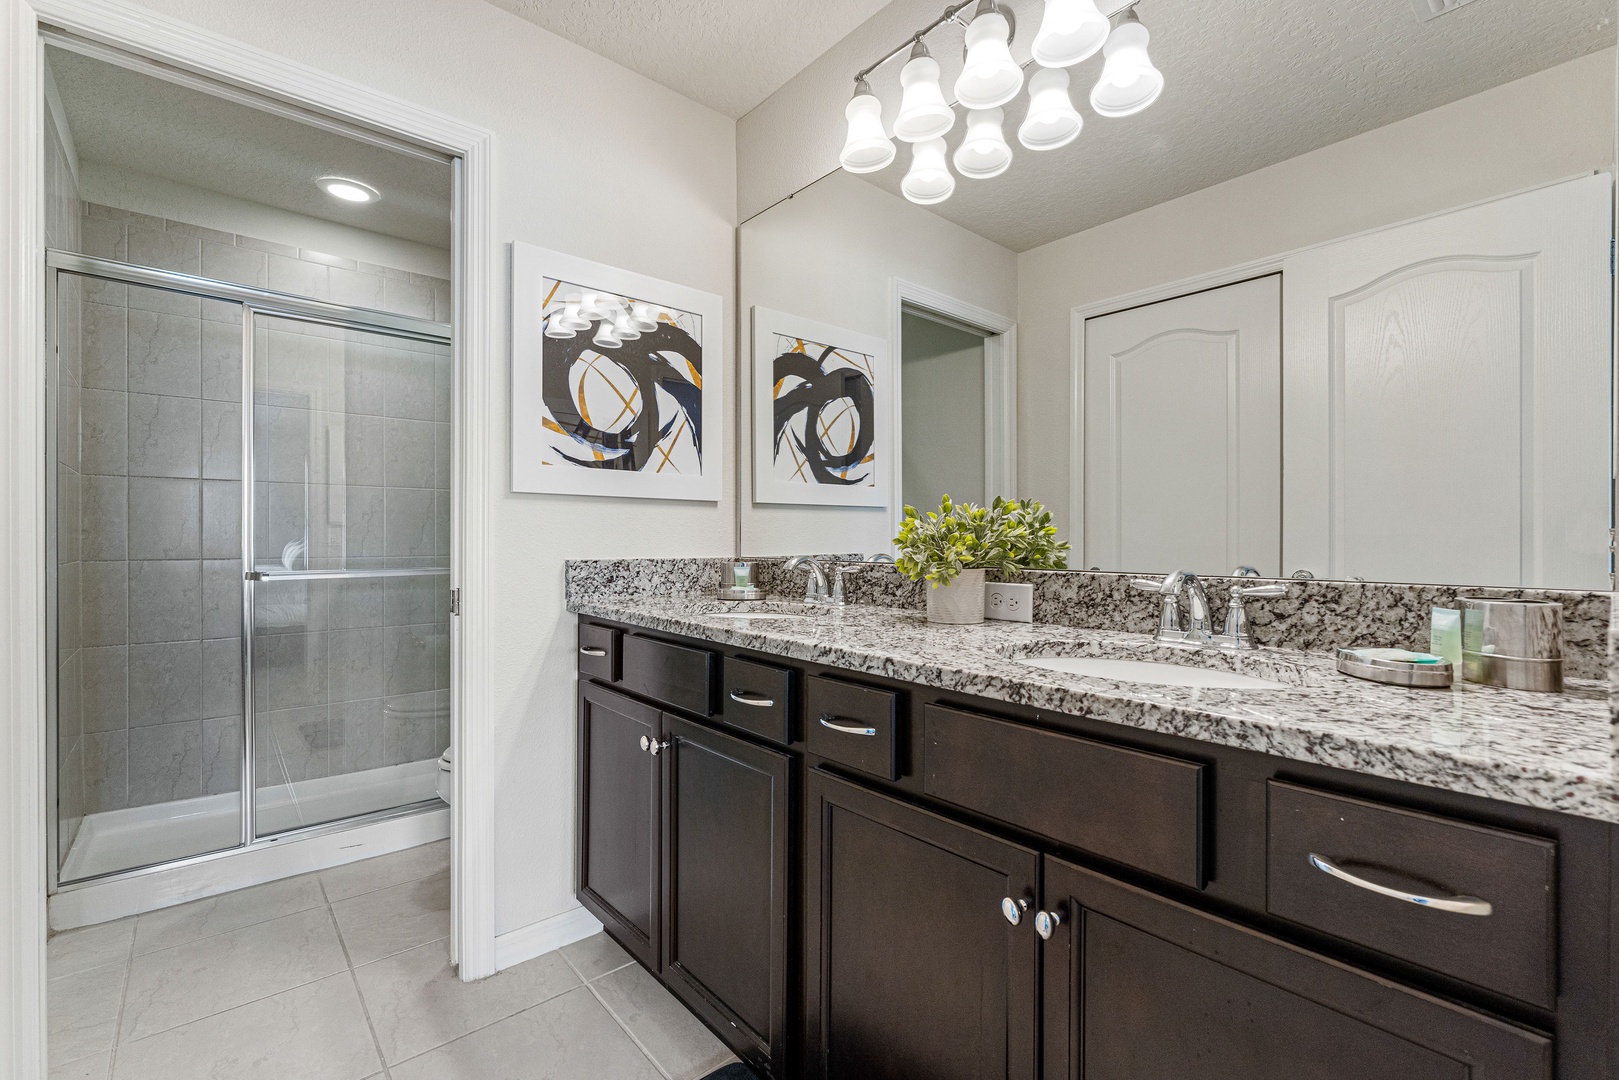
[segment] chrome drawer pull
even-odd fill
[[[743,691],[732,690],[729,695],[730,699],[740,704],[757,707],[772,707],[776,704],[774,699],[760,696],[752,696]]]
[[[603,648],[588,646],[580,646],[579,649],[580,654],[593,657],[603,657],[607,656],[607,651]]]
[[[862,725],[840,723],[830,714],[823,714],[819,719],[819,723],[826,728],[843,733],[867,736],[876,736],[878,733],[876,728]]]
[[[1477,916],[1490,916],[1494,909],[1489,902],[1473,896],[1430,897],[1409,893],[1383,886],[1351,874],[1324,857],[1312,852],[1308,856],[1309,863],[1319,871],[1362,889],[1405,902],[1455,913]]]

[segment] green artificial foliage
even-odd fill
[[[941,586],[950,584],[966,569],[1010,571],[1029,569],[1066,569],[1067,543],[1058,541],[1051,514],[1036,500],[1008,500],[997,496],[990,507],[955,502],[946,494],[939,509],[922,514],[907,504],[897,541],[896,567],[911,579]]]

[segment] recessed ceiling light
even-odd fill
[[[360,204],[374,202],[380,198],[380,193],[373,187],[352,179],[336,176],[325,176],[316,180],[317,186],[329,195],[344,201]]]

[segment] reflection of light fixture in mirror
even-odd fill
[[[613,324],[604,318],[599,322],[597,331],[592,339],[593,343],[601,348],[617,348],[621,346],[622,342]]]
[[[964,140],[953,155],[953,162],[957,172],[968,179],[989,179],[1004,173],[1011,164],[1012,152],[1002,132],[1003,110],[997,108],[986,110],[973,110],[968,113]]]
[[[544,333],[546,337],[562,339],[571,338],[575,336],[580,328],[571,327],[566,320],[564,311],[555,311],[547,319]]]
[[[643,302],[635,302],[630,313],[630,319],[636,329],[644,333],[649,333],[656,330],[658,325],[658,312],[651,304]]]
[[[577,300],[570,300],[564,304],[563,312],[551,316],[552,320],[559,320],[563,326],[572,331],[588,330],[592,324],[591,320],[584,318],[581,312],[581,303]]]
[[[1039,151],[1055,149],[1069,144],[1079,135],[1083,123],[1082,118],[1072,104],[1069,95],[1070,78],[1065,68],[1042,68],[1029,79],[1030,102],[1027,115],[1018,132],[1019,141],[1028,149]]]
[[[967,109],[983,110],[998,107],[1015,97],[1023,85],[1024,76],[1021,68],[1013,59],[1010,51],[1011,25],[995,0],[979,0],[975,14],[965,33],[966,58],[963,69],[954,86],[956,98]]]
[[[1098,10],[1094,0],[1046,0],[1042,24],[1031,46],[1032,58],[1043,67],[1069,67],[1085,60],[1101,49],[1109,34],[1109,19]]]
[[[1089,96],[1091,105],[1098,114],[1107,117],[1122,117],[1134,114],[1150,106],[1161,93],[1164,83],[1163,76],[1153,65],[1148,54],[1149,32],[1141,23],[1132,7],[1108,38],[1103,50],[1106,59],[1101,77]]]
[[[907,199],[917,204],[928,205],[943,202],[953,194],[956,182],[949,170],[945,157],[946,143],[941,137],[917,143],[912,147],[912,163],[901,184],[902,192]]]
[[[640,337],[642,332],[635,324],[628,312],[621,310],[613,320],[613,328],[616,335],[623,341],[633,340]]]
[[[842,168],[852,173],[866,173],[881,170],[893,161],[896,155],[896,148],[884,130],[881,118],[881,103],[875,96],[866,80],[861,79],[856,82],[856,93],[846,107],[845,114],[848,124],[847,138],[839,158]]]
[[[316,183],[319,188],[332,197],[351,203],[362,204],[374,202],[380,200],[380,194],[375,188],[356,180],[338,176],[325,176],[317,179]]]
[[[581,314],[585,319],[596,320],[610,318],[616,298],[611,295],[593,292],[585,292],[581,299]]]
[[[918,143],[942,137],[952,129],[956,114],[945,100],[939,84],[939,67],[919,36],[912,50],[910,59],[901,71],[900,80],[903,90],[901,105],[894,124],[894,135],[903,141]]]

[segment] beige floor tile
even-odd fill
[[[351,961],[356,967],[448,936],[450,931],[450,875],[446,870],[431,877],[360,895],[331,905]]]
[[[112,964],[50,980],[47,987],[47,1049],[49,1062],[64,1064],[108,1051],[114,1045],[127,968],[121,964]]]
[[[132,918],[63,932],[50,938],[47,944],[47,964],[49,977],[56,978],[113,963],[128,961],[136,921]]]
[[[111,1050],[74,1061],[65,1063],[51,1062],[49,1070],[49,1080],[108,1080],[111,1067]]]
[[[321,872],[320,876],[329,900],[333,902],[444,872],[449,869],[450,841],[444,840]]]
[[[658,1071],[586,988],[581,987],[389,1069],[393,1080],[662,1080]]]
[[[557,952],[547,954],[473,983],[462,983],[450,963],[448,941],[440,940],[355,969],[355,974],[385,1061],[391,1065],[517,1013],[581,984],[578,978]]]
[[[712,1032],[639,965],[630,965],[594,981],[589,986],[600,996],[607,1007],[665,1072],[675,1080],[688,1080],[702,1076],[735,1058]]]
[[[119,1047],[113,1080],[356,1080],[376,1074],[380,1064],[350,973],[346,972],[284,992]]]
[[[120,1041],[132,1041],[344,971],[347,965],[328,911],[324,907],[133,958],[124,1010]]]
[[[605,933],[599,933],[562,948],[561,953],[585,981],[590,981],[633,962],[629,954]]]
[[[141,954],[182,944],[324,906],[325,900],[318,878],[312,874],[300,877],[276,881],[141,915],[136,922],[134,952]]]

